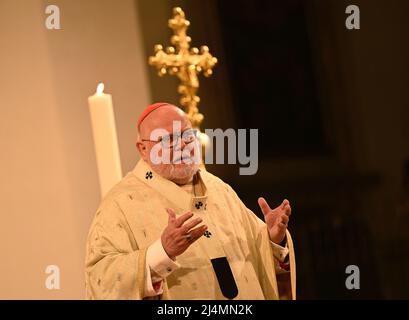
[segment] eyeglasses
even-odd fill
[[[198,132],[198,130],[196,129],[188,129],[180,133],[170,134],[159,137],[158,140],[141,139],[141,141],[159,142],[161,143],[163,148],[169,148],[174,147],[178,144],[179,140],[180,137],[184,143],[188,144],[196,140]]]

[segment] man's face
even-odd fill
[[[184,184],[190,181],[193,176],[198,170],[200,157],[200,150],[198,141],[195,137],[195,132],[185,113],[177,107],[171,105],[167,105],[159,108],[151,112],[142,122],[140,126],[140,139],[137,144],[141,156],[152,168],[156,172],[165,178],[179,184]]]

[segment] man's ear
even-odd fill
[[[142,159],[146,160],[146,158],[148,153],[146,145],[141,141],[137,141],[136,143],[136,147]]]

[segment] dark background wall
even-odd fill
[[[409,162],[409,50],[408,46],[409,30],[409,2],[403,0],[355,1],[330,0],[240,1],[145,1],[136,1],[140,13],[146,57],[152,54],[154,43],[169,44],[171,32],[167,25],[173,6],[182,6],[191,22],[189,32],[195,47],[206,43],[219,62],[210,79],[201,78],[200,107],[205,116],[203,128],[258,128],[260,137],[259,170],[255,176],[239,176],[237,165],[212,165],[207,168],[232,185],[248,207],[258,214],[257,197],[263,195],[276,206],[284,197],[290,199],[294,211],[290,226],[295,242],[297,258],[298,293],[300,299],[351,298],[409,298]],[[153,68],[147,66],[154,100],[164,100],[178,104],[177,81],[174,77],[159,78]],[[345,267],[351,264],[360,266],[361,290],[350,291],[345,288]],[[345,8],[350,4],[358,5],[361,13],[361,29],[352,31],[345,28]]]

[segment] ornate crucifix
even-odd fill
[[[181,83],[178,88],[178,91],[181,95],[180,103],[184,108],[194,128],[199,128],[204,116],[199,112],[198,107],[200,99],[196,94],[199,87],[199,83],[198,74],[203,71],[204,76],[209,77],[212,73],[212,69],[217,62],[217,59],[211,55],[207,46],[201,46],[200,49],[193,47],[189,51],[191,39],[185,32],[191,23],[185,19],[185,14],[181,8],[177,7],[173,9],[173,18],[169,20],[168,24],[175,34],[171,38],[172,46],[167,47],[165,52],[162,45],[155,45],[155,55],[149,58],[149,64],[156,67],[159,72],[159,77],[166,74],[175,75],[180,79]]]

